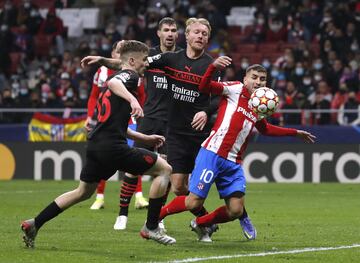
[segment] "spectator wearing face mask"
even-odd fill
[[[303,78],[306,72],[306,71],[302,62],[297,62],[295,67],[291,72],[289,77],[287,78],[292,81],[293,81],[296,86],[300,86],[302,83]]]
[[[307,97],[312,93],[314,92],[315,88],[314,89],[314,84],[312,78],[312,76],[308,73],[306,73],[302,78],[302,79],[301,83],[297,86],[298,88],[299,93],[301,93],[305,96]]]
[[[277,17],[271,18],[269,18],[268,23],[268,27],[266,31],[266,42],[275,42],[282,41],[286,42],[287,40],[287,30],[281,18],[276,16]]]
[[[56,89],[56,93],[58,97],[62,98],[63,101],[67,99],[67,95],[66,94],[69,89],[75,90],[71,80],[70,74],[67,72],[62,72],[60,76],[60,86]]]
[[[339,125],[360,125],[360,104],[356,97],[356,93],[354,91],[350,91],[352,92],[349,92],[347,100],[340,107],[338,116],[337,120]],[[349,110],[356,111],[357,109],[357,112],[346,112],[344,111]]]
[[[237,80],[240,79],[242,80],[244,78],[246,71],[246,70],[249,66],[249,58],[247,57],[242,57],[241,60],[240,67],[236,73],[236,78]]]
[[[264,13],[260,12],[259,12],[255,14],[255,23],[254,23],[252,31],[250,35],[252,42],[259,43],[264,42],[266,35],[266,19]]]
[[[28,28],[29,33],[33,35],[36,35],[39,31],[41,25],[44,20],[41,15],[37,6],[33,5],[30,11],[29,17],[28,17],[26,22],[25,22]]]

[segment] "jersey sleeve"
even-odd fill
[[[171,52],[166,52],[168,53],[161,53],[153,56],[149,56],[147,59],[149,64],[149,68],[151,69],[155,68],[159,69],[163,69],[165,65],[167,65],[169,61],[171,54]]]
[[[139,81],[139,75],[132,71],[121,71],[113,77],[121,81],[128,90],[133,93],[136,93]]]
[[[141,107],[143,107],[145,103],[146,97],[144,82],[144,79],[139,78],[139,83],[137,89],[137,99]]]
[[[285,128],[269,124],[266,120],[267,119],[261,119],[260,121],[256,122],[255,126],[256,128],[261,134],[269,136],[294,136],[297,134],[297,130],[292,128]]]
[[[99,87],[94,83],[93,83],[91,92],[88,100],[87,109],[87,116],[89,117],[93,117],[93,116],[95,109],[97,101],[98,96],[99,98],[100,91]]]
[[[216,71],[216,67],[212,64],[210,64],[207,69],[199,85],[199,88],[200,92],[214,94],[218,95],[222,95],[224,90],[224,87],[222,83],[220,82],[212,81],[213,75]]]
[[[95,109],[98,96],[99,96],[100,90],[98,86],[99,82],[99,78],[101,70],[101,68],[100,67],[94,75],[91,92],[88,100],[87,109],[87,116],[89,117],[93,117],[93,116]]]

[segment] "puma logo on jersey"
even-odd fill
[[[191,67],[187,66],[185,66],[185,68],[189,73],[191,71]]]

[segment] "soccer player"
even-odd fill
[[[151,145],[161,146],[165,137],[157,135],[146,135],[133,131],[127,127],[131,115],[136,118],[143,116],[143,112],[137,100],[133,94],[137,87],[139,76],[143,75],[147,65],[148,47],[140,41],[124,41],[120,50],[122,62],[122,70],[115,74],[108,82],[107,87],[100,95],[97,105],[97,124],[89,133],[86,154],[86,162],[81,172],[79,186],[75,189],[59,196],[34,218],[26,220],[20,225],[24,234],[23,238],[27,247],[34,247],[35,238],[42,225],[52,219],[71,206],[88,199],[94,192],[100,179],[107,179],[113,175],[116,170],[120,170],[134,174],[149,174],[154,177],[149,194],[149,207],[146,221],[140,233],[143,238],[152,239],[163,244],[172,244],[177,241],[164,233],[158,226],[159,214],[167,187],[172,167],[163,159],[152,152],[147,150],[128,146],[126,139],[126,133],[129,138],[146,142]]]
[[[199,86],[200,91],[215,94],[222,96],[219,107],[218,115],[209,137],[204,141],[196,159],[196,163],[189,182],[189,195],[178,196],[161,210],[160,219],[172,214],[201,208],[209,192],[211,185],[215,182],[221,198],[225,200],[225,205],[208,214],[198,217],[191,221],[190,225],[200,238],[208,231],[208,227],[217,224],[231,221],[242,216],[244,212],[244,198],[246,187],[246,182],[241,163],[242,155],[246,148],[252,128],[256,127],[261,134],[272,136],[295,136],[313,144],[315,136],[306,131],[280,127],[269,124],[265,119],[253,113],[248,103],[251,95],[257,88],[265,86],[267,74],[266,70],[263,66],[256,64],[247,68],[243,83],[238,81],[230,82],[215,82],[210,80],[216,69],[222,69],[231,64],[231,58],[224,56],[215,60],[208,68]]]
[[[165,136],[166,134],[168,107],[168,84],[167,79],[163,71],[156,69],[150,69],[145,72],[145,90],[146,96],[145,103],[143,108],[144,112],[144,117],[138,120],[137,131],[146,134],[156,134]],[[149,55],[152,56],[156,54],[178,50],[180,49],[176,46],[176,41],[178,37],[177,26],[176,22],[173,18],[165,17],[159,23],[157,33],[160,41],[160,45],[150,49]],[[113,228],[116,230],[122,230],[126,229],[128,217],[128,207],[136,185],[137,179],[142,177],[126,173],[122,185],[120,195],[120,210]],[[166,155],[165,145],[158,149],[151,147],[140,142],[135,142],[135,147],[144,148],[152,151],[156,150],[160,154]],[[160,222],[160,227],[164,229],[162,222]],[[138,204],[137,199],[134,205]],[[136,198],[137,193],[135,193]]]
[[[211,100],[208,94],[200,92],[198,86],[208,66],[214,60],[204,51],[208,43],[211,31],[211,27],[208,21],[203,18],[189,18],[186,22],[186,27],[185,34],[187,42],[186,49],[175,52],[169,52],[153,56],[148,58],[150,68],[156,68],[164,71],[168,79],[170,98],[168,113],[167,154],[167,159],[173,170],[171,177],[171,183],[172,191],[177,195],[186,195],[188,192],[188,178],[194,166],[196,156],[202,143],[209,133],[204,129],[208,119],[217,110],[218,100]],[[81,63],[86,64],[99,63],[108,67],[114,68],[120,65],[119,61],[96,56],[89,56],[84,58]],[[244,212],[244,217],[240,218],[242,227],[246,226],[247,231],[255,232],[255,229]],[[190,211],[196,216],[205,215],[207,212],[203,206],[199,209]],[[210,242],[211,231],[209,235],[205,235],[200,241]],[[212,226],[213,231],[217,230],[217,226]],[[251,235],[251,239],[255,238],[255,235]]]
[[[94,76],[92,88],[91,93],[89,97],[88,104],[88,114],[87,118],[85,122],[85,127],[89,132],[96,123],[96,112],[94,116],[94,114],[97,100],[102,89],[106,88],[106,81],[115,71],[106,67],[102,66],[97,70]],[[104,195],[106,184],[106,180],[101,180],[98,185],[96,191],[96,199],[89,209],[96,210],[100,209],[104,207]],[[141,178],[138,179],[133,187],[136,194],[135,207],[137,209],[144,208],[148,206],[148,201],[143,197],[142,190],[142,183]],[[120,55],[119,51],[123,41],[117,41],[112,45],[112,50],[111,57],[116,59],[120,59]]]

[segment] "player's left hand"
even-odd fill
[[[316,138],[317,137],[312,134],[306,131],[302,130],[297,130],[297,134],[296,137],[300,138],[306,142],[307,143],[314,143]]]
[[[213,64],[216,68],[220,70],[230,65],[232,61],[232,59],[230,57],[226,56],[221,56],[217,58],[213,63]]]
[[[145,138],[144,143],[149,144],[147,145],[152,146],[156,148],[157,148],[161,147],[164,143],[165,141],[165,137],[160,135],[152,134],[154,135],[147,135]]]
[[[200,111],[195,114],[191,123],[193,129],[200,131],[202,131],[204,128],[206,124],[208,118],[206,112],[202,111]]]

